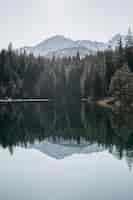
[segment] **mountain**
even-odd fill
[[[33,50],[38,53],[43,55],[43,54],[47,55],[48,53],[56,51],[61,49],[74,47],[75,46],[75,42],[70,39],[63,37],[65,36],[60,36],[58,35],[56,36],[55,36],[44,41],[34,47]]]
[[[92,52],[103,51],[109,46],[106,44],[107,43],[93,41],[87,40],[81,40],[77,41],[78,46],[82,46],[85,47]]]
[[[33,47],[25,47],[20,50],[24,50],[28,53],[32,53],[36,56],[40,55],[42,56],[51,57],[54,53],[55,52],[59,51],[60,50],[69,48],[76,47],[76,43],[72,40],[64,37],[64,36],[57,35],[57,36],[52,37],[47,39]]]
[[[103,51],[109,47],[111,47],[113,50],[118,44],[118,42],[121,36],[124,45],[125,45],[126,37],[126,36],[120,34],[116,34],[116,35],[112,37],[112,39],[107,42],[108,43],[94,41],[86,40],[79,40],[75,41],[73,40],[60,35],[57,35],[53,37],[47,39],[32,47],[25,47],[20,49],[20,52],[23,52],[24,50],[29,54],[31,53],[35,55],[36,56],[44,56],[50,58],[54,56],[57,57],[65,57],[74,56],[79,52],[81,57],[84,57],[85,55],[94,54],[98,51]]]

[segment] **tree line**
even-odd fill
[[[31,54],[27,55],[25,51],[21,52],[22,53],[18,52],[12,48],[12,44],[9,44],[8,50],[1,50],[0,55],[0,98],[43,98],[60,99],[64,101],[68,100],[72,100],[91,97],[96,99],[104,97],[109,95],[109,88],[111,79],[116,70],[123,66],[126,63],[131,71],[133,71],[133,43],[130,36],[127,41],[126,47],[123,47],[121,38],[118,42],[118,47],[114,50],[109,48],[103,52],[98,52],[94,55],[87,55],[81,59],[79,53],[74,57],[55,58],[49,59],[41,56],[37,57]]]

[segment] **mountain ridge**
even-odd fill
[[[118,42],[121,36],[124,45],[125,45],[126,37],[125,35],[117,34],[113,36],[107,43],[103,42],[87,40],[73,40],[62,35],[56,35],[45,40],[44,40],[36,45],[31,47],[29,46],[20,48],[20,52],[26,51],[26,53],[30,54],[30,53],[34,55],[35,56],[42,56],[50,58],[54,56],[57,57],[64,57],[75,56],[77,53],[78,52],[80,53],[81,57],[83,57],[90,54],[96,54],[96,52],[105,50],[109,47],[111,47],[113,50],[118,44]]]

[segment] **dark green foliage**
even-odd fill
[[[116,49],[117,58],[116,63],[117,61],[117,68],[121,68],[121,65],[122,67],[125,61],[124,49],[122,44],[122,40],[120,36],[120,40],[118,42],[118,53]]]
[[[105,52],[105,60],[106,64],[105,62],[106,67],[105,74],[105,81],[106,93],[108,94],[110,84],[111,80],[111,79],[113,75],[116,70],[116,68],[114,60],[113,61],[114,55],[113,56],[114,52],[111,50],[109,50]]]
[[[125,51],[122,47],[122,43],[120,39],[119,46],[119,51],[112,51],[111,49],[104,52],[98,52],[97,55],[90,55],[83,58],[80,58],[79,52],[75,57],[63,58],[62,59],[53,57],[51,60],[43,57],[39,57],[37,58],[32,55],[27,55],[25,51],[20,53],[15,52],[12,48],[12,44],[10,44],[8,50],[2,50],[0,53],[0,98],[4,98],[8,97],[15,98],[48,98],[66,101],[78,99],[79,101],[82,97],[87,98],[90,96],[96,98],[100,98],[104,96],[108,95],[108,92],[111,79],[115,71],[124,64],[123,56]],[[127,60],[130,62],[130,59]]]
[[[131,72],[133,72],[133,37],[130,27],[129,28],[126,40],[127,40],[126,43],[126,47],[125,51],[126,59],[128,65]]]
[[[127,63],[131,72],[133,72],[133,47],[126,47],[126,57]]]

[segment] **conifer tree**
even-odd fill
[[[117,64],[117,68],[121,68],[123,66],[124,62],[124,51],[122,41],[122,39],[121,36],[118,42],[118,51]]]
[[[129,68],[131,71],[132,73],[133,71],[133,36],[130,28],[129,28],[126,40],[126,48],[125,52],[126,56],[126,60]]]

